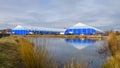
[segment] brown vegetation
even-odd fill
[[[22,68],[22,65],[19,53],[17,47],[18,49],[17,42],[12,38],[14,37],[4,37],[6,38],[1,38],[0,41],[0,68]]]
[[[46,50],[42,48],[38,49],[34,49],[34,47],[33,43],[30,42],[26,40],[20,38],[19,40],[18,38],[19,45],[19,49],[20,55],[22,59],[24,64],[25,64],[25,68],[56,68],[57,67],[53,61],[53,59],[52,61],[50,57],[48,57],[48,55],[47,50]]]
[[[59,68],[58,66],[48,53],[46,49],[43,47],[38,48],[36,49],[34,48],[34,44],[22,38],[21,39],[21,35],[20,37],[8,37],[1,39],[0,40],[0,65],[1,68]],[[85,68],[84,64],[74,61],[72,61],[70,62],[65,64],[64,67],[65,68]]]
[[[22,35],[20,36],[29,37],[45,37],[43,38],[48,37],[53,37],[66,38],[89,38],[92,39],[90,38],[95,39],[99,39],[104,37],[101,35],[57,35],[51,34],[47,34],[45,35]],[[17,35],[16,34],[16,36],[17,36]]]
[[[110,56],[108,60],[103,66],[103,68],[120,68],[120,42],[119,44],[120,40],[120,36],[115,36],[117,35],[113,32],[112,31],[109,35],[108,40],[109,47],[111,54],[111,58]]]
[[[113,57],[118,49],[117,48],[118,45],[117,44],[117,38],[115,33],[113,32],[112,31],[109,35],[108,39],[108,43],[110,50],[111,53]]]

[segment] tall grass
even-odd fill
[[[56,68],[57,67],[55,63],[54,64],[53,60],[48,57],[48,55],[47,51],[41,48],[37,50],[35,50],[33,46],[34,46],[32,42],[31,44],[29,41],[23,39],[19,39],[16,41],[18,41],[20,46],[19,47],[20,54],[24,64],[25,64],[25,68]]]
[[[17,42],[15,41],[15,37],[2,37],[4,38],[0,38],[0,68],[22,68],[22,65],[18,50],[17,48],[18,48]]]
[[[103,64],[103,68],[120,68],[120,53],[116,53],[118,54],[114,56],[111,56],[107,62]]]
[[[117,38],[115,33],[113,32],[112,31],[109,35],[108,39],[108,43],[110,50],[112,56],[114,56],[117,50],[117,45],[118,47],[117,42]]]
[[[24,39],[18,38],[20,39],[15,40],[19,43],[19,51],[21,56],[22,62],[23,60],[24,66],[26,68],[59,68],[62,66],[58,67],[58,63],[57,65],[55,62],[51,57],[50,59],[50,55],[49,55],[47,50],[45,49],[47,48],[42,47],[34,49],[34,47],[33,43],[30,42]],[[64,64],[64,68],[88,68],[86,67],[85,66],[85,65],[79,62],[73,60],[68,63]]]
[[[64,68],[87,68],[89,67],[81,62],[78,62],[73,59],[72,60],[64,65]]]
[[[34,48],[34,44],[25,39],[23,39],[23,38],[19,36],[20,37],[16,36],[11,36],[13,37],[8,37],[0,39],[0,68],[61,68],[57,66],[59,65],[56,63],[55,62],[48,53],[49,52],[45,49],[47,48],[41,47],[36,49]],[[71,60],[73,61],[71,61],[68,63],[64,64],[64,68],[85,68],[83,63],[82,63],[75,61]]]
[[[120,68],[120,49],[119,51],[120,43],[119,45],[120,39],[119,41],[120,37],[116,36],[117,35],[113,32],[112,31],[109,35],[108,39],[109,47],[111,54],[111,56],[105,64],[103,64],[103,68]]]

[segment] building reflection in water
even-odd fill
[[[68,44],[73,46],[78,49],[82,49],[86,47],[94,45],[94,43],[97,41],[95,40],[88,39],[80,38],[66,38],[65,40]]]

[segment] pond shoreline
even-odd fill
[[[49,37],[60,38],[80,38],[87,39],[85,38],[90,39],[97,40],[106,39],[107,36],[97,35],[12,35],[10,36],[15,36],[28,37],[40,37],[45,38]]]
[[[12,35],[8,37],[3,37],[3,38],[1,38],[1,42],[3,39],[5,39],[4,44],[6,44],[6,42],[13,43],[14,42],[13,46],[12,47],[16,47],[16,50],[19,44],[18,41],[16,41],[17,39],[21,39],[21,43],[26,43],[22,40],[22,38],[27,41],[26,39],[24,39],[24,37],[35,37],[35,38],[38,37],[38,38],[44,37],[45,39],[47,37],[49,38],[49,37],[55,37],[55,38],[64,38],[64,37],[61,37],[62,35]],[[72,39],[72,38],[76,38],[76,36],[78,36],[78,35],[76,35],[74,36],[72,35],[72,37],[68,37],[68,36],[71,36],[71,35],[68,35],[66,38],[69,38]],[[14,53],[14,50],[10,49],[11,51],[13,51],[13,54],[15,54],[17,58],[17,56],[20,57],[20,55],[17,55],[18,53],[16,54],[16,53]],[[21,59],[18,60],[21,63]],[[80,38],[80,37],[77,37],[77,38]],[[30,43],[29,40],[28,43]],[[12,64],[14,66],[14,64]],[[29,45],[29,44],[26,44]],[[21,67],[24,68],[24,67]],[[65,35],[64,35],[65,36]],[[16,46],[17,46],[17,47]],[[4,50],[4,49],[3,49]],[[26,50],[26,49],[25,49]],[[18,51],[19,52],[19,51]],[[10,57],[9,57],[10,58]],[[77,63],[76,63],[77,64]],[[6,65],[6,64],[5,64]],[[18,65],[19,65],[19,64]]]
[[[21,58],[19,54],[18,47],[19,45],[17,41],[16,42],[17,37],[13,37],[9,36],[8,37],[4,37],[0,38],[0,67],[3,68],[25,68],[23,67],[24,65],[22,63]]]

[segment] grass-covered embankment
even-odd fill
[[[83,38],[96,39],[105,38],[101,35],[63,35],[57,34],[59,35],[49,34],[45,34],[41,35],[37,34],[35,35],[22,35],[20,36],[29,37],[42,37],[46,38],[47,37],[51,37],[64,38]],[[16,36],[18,35],[14,35],[12,36]]]
[[[18,50],[18,46],[16,41],[14,40],[17,38],[13,37],[3,37],[5,38],[0,38],[0,68],[21,68],[21,62]]]
[[[0,41],[0,68],[61,68],[57,66],[59,65],[56,63],[55,62],[48,53],[46,49],[43,47],[38,48],[36,49],[34,48],[34,44],[30,42],[29,41],[22,38],[21,37],[13,36],[14,37],[9,37],[1,38]],[[65,64],[64,63],[64,68],[87,68],[87,66],[82,63],[76,62],[77,61],[73,61],[69,62]]]
[[[47,51],[42,48],[35,50],[34,47],[33,43],[30,42],[24,39],[19,37],[14,37],[15,36],[11,37],[5,37],[0,39],[0,68],[56,68],[56,65],[58,64],[54,64],[53,60],[51,59],[49,59]]]
[[[62,67],[58,65],[60,64],[58,64],[50,57],[53,57],[49,55],[51,54],[48,54],[46,47],[41,47],[34,49],[34,47],[33,43],[30,43],[29,41],[22,39],[18,39],[20,47],[19,45],[19,48],[20,54],[23,61],[23,63],[24,63],[26,68],[60,68]],[[88,67],[84,64],[80,62],[77,62],[73,60],[69,62],[65,64],[64,63],[64,68],[86,68]]]
[[[120,68],[120,36],[118,36],[114,33],[112,31],[109,35],[108,39],[108,43],[111,55],[111,56],[108,60],[103,66],[103,68]]]
[[[25,68],[57,68],[57,65],[50,56],[49,54],[48,56],[48,53],[46,49],[44,47],[38,48],[35,49],[34,46],[35,45],[27,40],[20,38],[18,39],[17,40],[19,44],[19,50],[21,58],[25,66]]]

